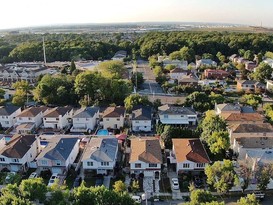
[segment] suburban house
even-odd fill
[[[34,135],[19,135],[17,134],[12,137],[10,141],[6,143],[6,146],[0,150],[0,168],[1,170],[5,168],[9,170],[10,171],[18,172],[19,171],[27,171],[29,167],[33,167],[33,162],[38,154],[40,150],[39,145],[40,144],[36,136]]]
[[[266,58],[266,59],[262,61],[266,63],[269,65],[273,68],[273,59],[269,58]]]
[[[103,129],[109,129],[107,128],[114,129],[119,129],[123,127],[124,125],[125,112],[125,108],[121,106],[116,106],[114,107],[108,107],[103,113],[102,117],[103,121],[102,120],[103,125]]]
[[[177,174],[192,171],[204,171],[204,169],[210,162],[210,160],[206,151],[203,145],[200,140],[195,138],[191,139],[184,139],[180,138],[182,139],[172,139],[173,145],[172,151],[170,153],[170,163],[175,164],[176,166],[176,170]]]
[[[192,75],[187,75],[189,76],[182,77],[179,82],[180,85],[186,85],[197,86],[198,84],[198,80],[199,82],[198,78],[197,78]]]
[[[232,54],[229,58],[229,60],[232,62],[236,62],[234,60],[237,56],[238,58],[238,54]]]
[[[204,77],[207,79],[217,79],[221,80],[226,79],[229,75],[230,77],[230,73],[226,71],[222,70],[208,69],[207,68],[204,72]]]
[[[131,150],[129,164],[130,162],[130,170],[131,174],[137,174],[135,175],[143,174],[145,178],[146,177],[152,177],[155,179],[160,179],[161,166],[162,162],[162,157],[161,148],[159,140],[153,137],[137,137],[139,138],[135,138],[131,139]]]
[[[127,56],[127,52],[123,50],[120,50],[119,52],[118,50],[112,58],[112,60],[114,60],[123,61]]]
[[[222,114],[239,113],[254,113],[256,112],[253,108],[252,106],[243,106],[239,104],[228,103],[224,103],[222,104],[215,104],[215,111],[217,115]]]
[[[39,127],[42,123],[42,120],[44,116],[44,114],[48,108],[44,106],[40,106],[42,107],[31,107],[23,111],[18,115],[16,117],[16,124],[14,125],[18,125],[16,128],[17,132],[22,134],[23,133],[30,133],[35,129]]]
[[[90,171],[95,170],[97,174],[103,174],[107,175],[115,169],[118,151],[118,141],[116,138],[112,137],[98,137],[100,138],[93,137],[87,145],[83,154],[82,161],[82,166],[84,171]]]
[[[264,91],[266,87],[265,84],[252,80],[238,80],[237,83],[237,90],[240,91],[242,90],[247,91],[258,91],[256,90]]]
[[[23,64],[20,63],[16,64],[7,64],[1,69],[0,70],[0,81],[5,82],[9,82],[9,83],[23,80],[27,81],[31,83],[35,82],[38,76],[42,74],[49,74],[48,71],[47,67],[44,66],[44,65],[37,63],[27,63],[29,64],[21,63]]]
[[[67,127],[68,125],[73,124],[68,120],[71,120],[73,114],[73,110],[72,107],[67,106],[65,107],[57,107],[50,109],[47,110],[44,115],[43,120],[43,127],[46,128],[59,129],[63,129]]]
[[[273,81],[271,80],[267,80],[266,86],[266,90],[272,93],[273,91]]]
[[[131,116],[131,121],[132,131],[137,132],[142,131],[147,132],[151,132],[153,127],[152,122],[152,109],[150,108],[152,107],[139,105],[133,108]]]
[[[187,70],[188,62],[183,60],[171,60],[168,58],[164,58],[166,59],[162,60],[163,65],[164,69],[167,65],[173,65],[177,68],[185,70]]]
[[[161,106],[158,108],[159,112],[159,119],[162,124],[177,125],[196,125],[197,123],[197,114],[194,109],[187,107],[180,107],[167,104],[162,106]]]
[[[12,105],[7,105],[5,106],[1,106],[0,109],[0,121],[1,125],[3,128],[7,128],[11,127],[16,123],[16,119],[15,117],[21,113],[21,107],[16,106]]]
[[[99,107],[87,107],[79,109],[75,112],[72,118],[73,124],[73,125],[70,131],[73,132],[85,132],[89,131],[94,130],[97,125],[97,124],[99,117]]]
[[[247,61],[246,63],[245,61],[245,69],[251,72],[255,71],[254,70],[255,67],[256,69],[257,65],[255,62],[251,61]]]
[[[171,80],[177,80],[179,83],[181,79],[190,74],[190,71],[188,70],[184,70],[180,68],[175,68],[171,70],[169,74]]]
[[[196,63],[196,67],[198,68],[202,66],[212,67],[216,67],[217,65],[218,64],[214,61],[210,59],[199,59],[201,60],[197,60]]]
[[[74,162],[79,152],[79,139],[77,138],[58,138],[57,137],[50,139],[50,140],[47,145],[36,158],[39,171],[45,170],[49,170],[53,173],[56,173],[61,174],[65,173]]]
[[[263,124],[265,119],[264,118],[261,114],[257,113],[223,113],[219,115],[226,121],[228,125],[235,124],[243,124],[241,123],[248,124]]]
[[[233,147],[234,144],[236,139],[244,137],[251,138],[261,138],[259,139],[266,138],[272,138],[273,136],[273,128],[271,124],[267,123],[264,123],[260,124],[235,124],[231,126],[229,130],[230,142]]]

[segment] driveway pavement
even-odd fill
[[[182,196],[179,188],[178,190],[173,189],[173,188],[171,185],[172,191],[172,198],[173,200],[177,200],[182,199]],[[170,172],[172,171],[168,172],[168,178],[169,176],[170,183],[172,186],[172,178],[178,178],[177,173],[175,172]]]
[[[109,189],[110,188],[110,184],[111,176],[104,176],[103,185],[107,188]]]

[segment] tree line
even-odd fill
[[[48,61],[68,61],[80,59],[96,60],[105,59],[110,59],[117,50],[126,50],[133,59],[139,57],[147,59],[151,56],[159,54],[162,55],[167,55],[171,54],[171,58],[183,58],[190,61],[194,60],[196,56],[205,57],[212,57],[218,61],[225,61],[226,56],[236,53],[243,53],[247,57],[252,57],[254,52],[256,54],[260,53],[264,54],[268,51],[273,51],[273,35],[253,33],[238,33],[220,32],[173,31],[169,32],[151,32],[143,34],[132,34],[129,39],[124,37],[124,33],[116,34],[45,34],[46,41],[47,57]],[[17,35],[7,35],[0,38],[0,61],[3,63],[18,61],[40,61],[43,59],[42,40],[43,35],[35,34],[19,34]]]

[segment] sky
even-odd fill
[[[181,0],[96,0],[43,0],[4,0],[0,2],[0,29],[34,26],[85,23],[108,23],[141,22],[204,22],[227,23],[244,24],[257,26],[261,25],[269,27],[273,27],[273,1],[271,0]]]

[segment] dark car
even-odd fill
[[[97,178],[95,182],[95,186],[99,186],[103,185],[103,178]]]
[[[77,176],[73,184],[73,188],[78,187],[79,187],[82,181],[82,178],[78,176],[78,178]]]

